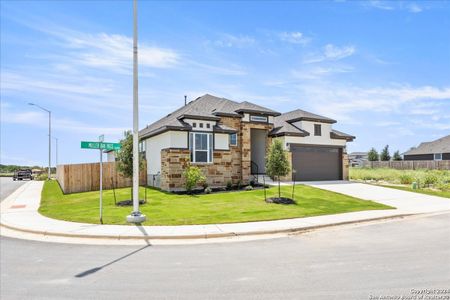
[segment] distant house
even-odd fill
[[[450,160],[450,135],[443,137],[434,141],[421,143],[418,147],[411,149],[403,154],[405,160]]]
[[[107,150],[103,152],[107,154],[107,162],[115,162],[116,160],[116,151],[112,150]]]
[[[348,157],[350,164],[351,167],[360,167],[364,165],[364,162],[368,161],[368,152],[353,152],[349,154],[348,153]]]

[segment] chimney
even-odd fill
[[[185,107],[187,104],[187,95],[184,95],[184,97]]]

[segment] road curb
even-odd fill
[[[155,235],[134,236],[112,235],[96,235],[74,234],[54,232],[26,229],[6,224],[0,221],[0,227],[4,227],[14,231],[22,232],[46,236],[71,238],[94,239],[119,240],[184,240],[207,239],[221,238],[259,236],[266,235],[299,233],[301,232],[314,230],[323,228],[354,224],[393,219],[401,219],[406,217],[423,215],[423,212],[418,214],[401,214],[397,215],[371,218],[352,221],[346,221],[330,224],[316,225],[282,229],[253,231],[236,233],[237,232],[229,232],[208,234],[186,235],[161,236]]]

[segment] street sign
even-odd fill
[[[92,141],[81,141],[81,148],[84,149],[98,149],[100,154],[100,178],[99,176],[100,182],[100,203],[99,207],[100,213],[100,223],[103,224],[102,215],[102,209],[103,205],[102,202],[103,178],[103,150],[120,150],[122,144],[118,143],[108,143],[104,142],[104,136],[103,134],[98,137],[99,141],[96,142]]]
[[[121,144],[119,143],[112,143],[100,142],[82,141],[81,144],[81,148],[86,149],[93,149],[112,150],[120,150],[121,146]]]

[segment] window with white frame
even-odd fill
[[[213,139],[212,134],[208,133],[199,133],[191,132],[189,138],[189,146],[191,154],[191,162],[196,163],[212,163],[212,149]]]
[[[234,133],[230,134],[230,145],[235,146],[237,146],[237,133]]]
[[[434,160],[442,160],[442,153],[435,153],[434,156]]]

